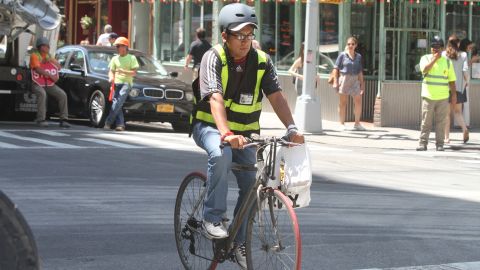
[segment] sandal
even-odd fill
[[[469,131],[467,130],[466,129],[463,133],[463,142],[466,143],[469,141]]]

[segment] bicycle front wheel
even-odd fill
[[[292,207],[292,202],[282,193],[278,190],[271,189],[261,193],[260,200],[261,210],[254,206],[254,210],[250,214],[247,230],[247,259],[248,269],[276,269],[290,269],[301,270],[301,240],[299,227],[296,215]]]
[[[186,176],[179,188],[176,199],[174,217],[175,238],[178,252],[182,263],[185,269],[195,269],[202,270],[215,268],[216,264],[213,260],[214,256],[212,241],[206,238],[201,232],[202,228],[203,210],[203,202],[206,195],[206,176],[201,173],[195,172]]]

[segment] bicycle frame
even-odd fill
[[[270,187],[265,187],[269,177],[273,177],[273,169],[275,166],[275,159],[277,143],[275,141],[267,145],[273,150],[273,154],[269,155],[267,164],[265,167],[265,161],[263,155],[265,149],[263,148],[258,149],[256,155],[256,168],[257,172],[256,179],[250,190],[240,206],[238,212],[235,216],[231,224],[229,231],[229,237],[224,239],[214,240],[217,242],[226,241],[218,249],[216,244],[216,248],[214,252],[216,259],[220,262],[225,260],[228,256],[233,247],[233,243],[244,219],[252,209],[257,201],[260,208],[258,198],[260,189],[274,189]],[[253,170],[255,167],[241,165],[232,166],[232,170]],[[216,257],[220,255],[220,258]]]

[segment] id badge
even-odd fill
[[[241,94],[240,97],[240,104],[245,105],[249,105],[253,104],[253,95],[251,94]]]

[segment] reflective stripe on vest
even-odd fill
[[[259,99],[260,93],[260,85],[266,69],[257,69],[257,76],[253,95],[253,100],[251,105],[240,104],[231,99],[224,100],[228,120],[227,122],[230,129],[235,132],[236,131],[242,133],[259,133],[260,129],[259,120],[260,114],[262,107],[262,103]],[[226,96],[229,74],[226,54],[222,45],[216,45],[213,49],[217,52],[222,64],[221,77],[224,98]],[[216,125],[214,119],[211,114],[208,106],[208,111],[202,109],[207,109],[200,105],[197,110],[195,118],[201,121],[206,122],[212,125]],[[263,51],[257,50],[258,65],[267,61],[267,56]]]
[[[442,90],[446,87],[448,88],[449,87],[448,74],[450,67],[450,60],[445,58],[444,59],[446,60],[447,64],[447,71],[446,69],[447,74],[442,73],[434,74],[429,73],[425,74],[422,83],[428,86],[429,91]]]
[[[37,55],[39,62],[42,62],[43,60],[43,58],[40,52],[41,51],[36,50],[35,49],[32,53],[36,55]],[[48,54],[46,54],[45,59],[45,61],[48,61],[50,59],[50,55]]]

